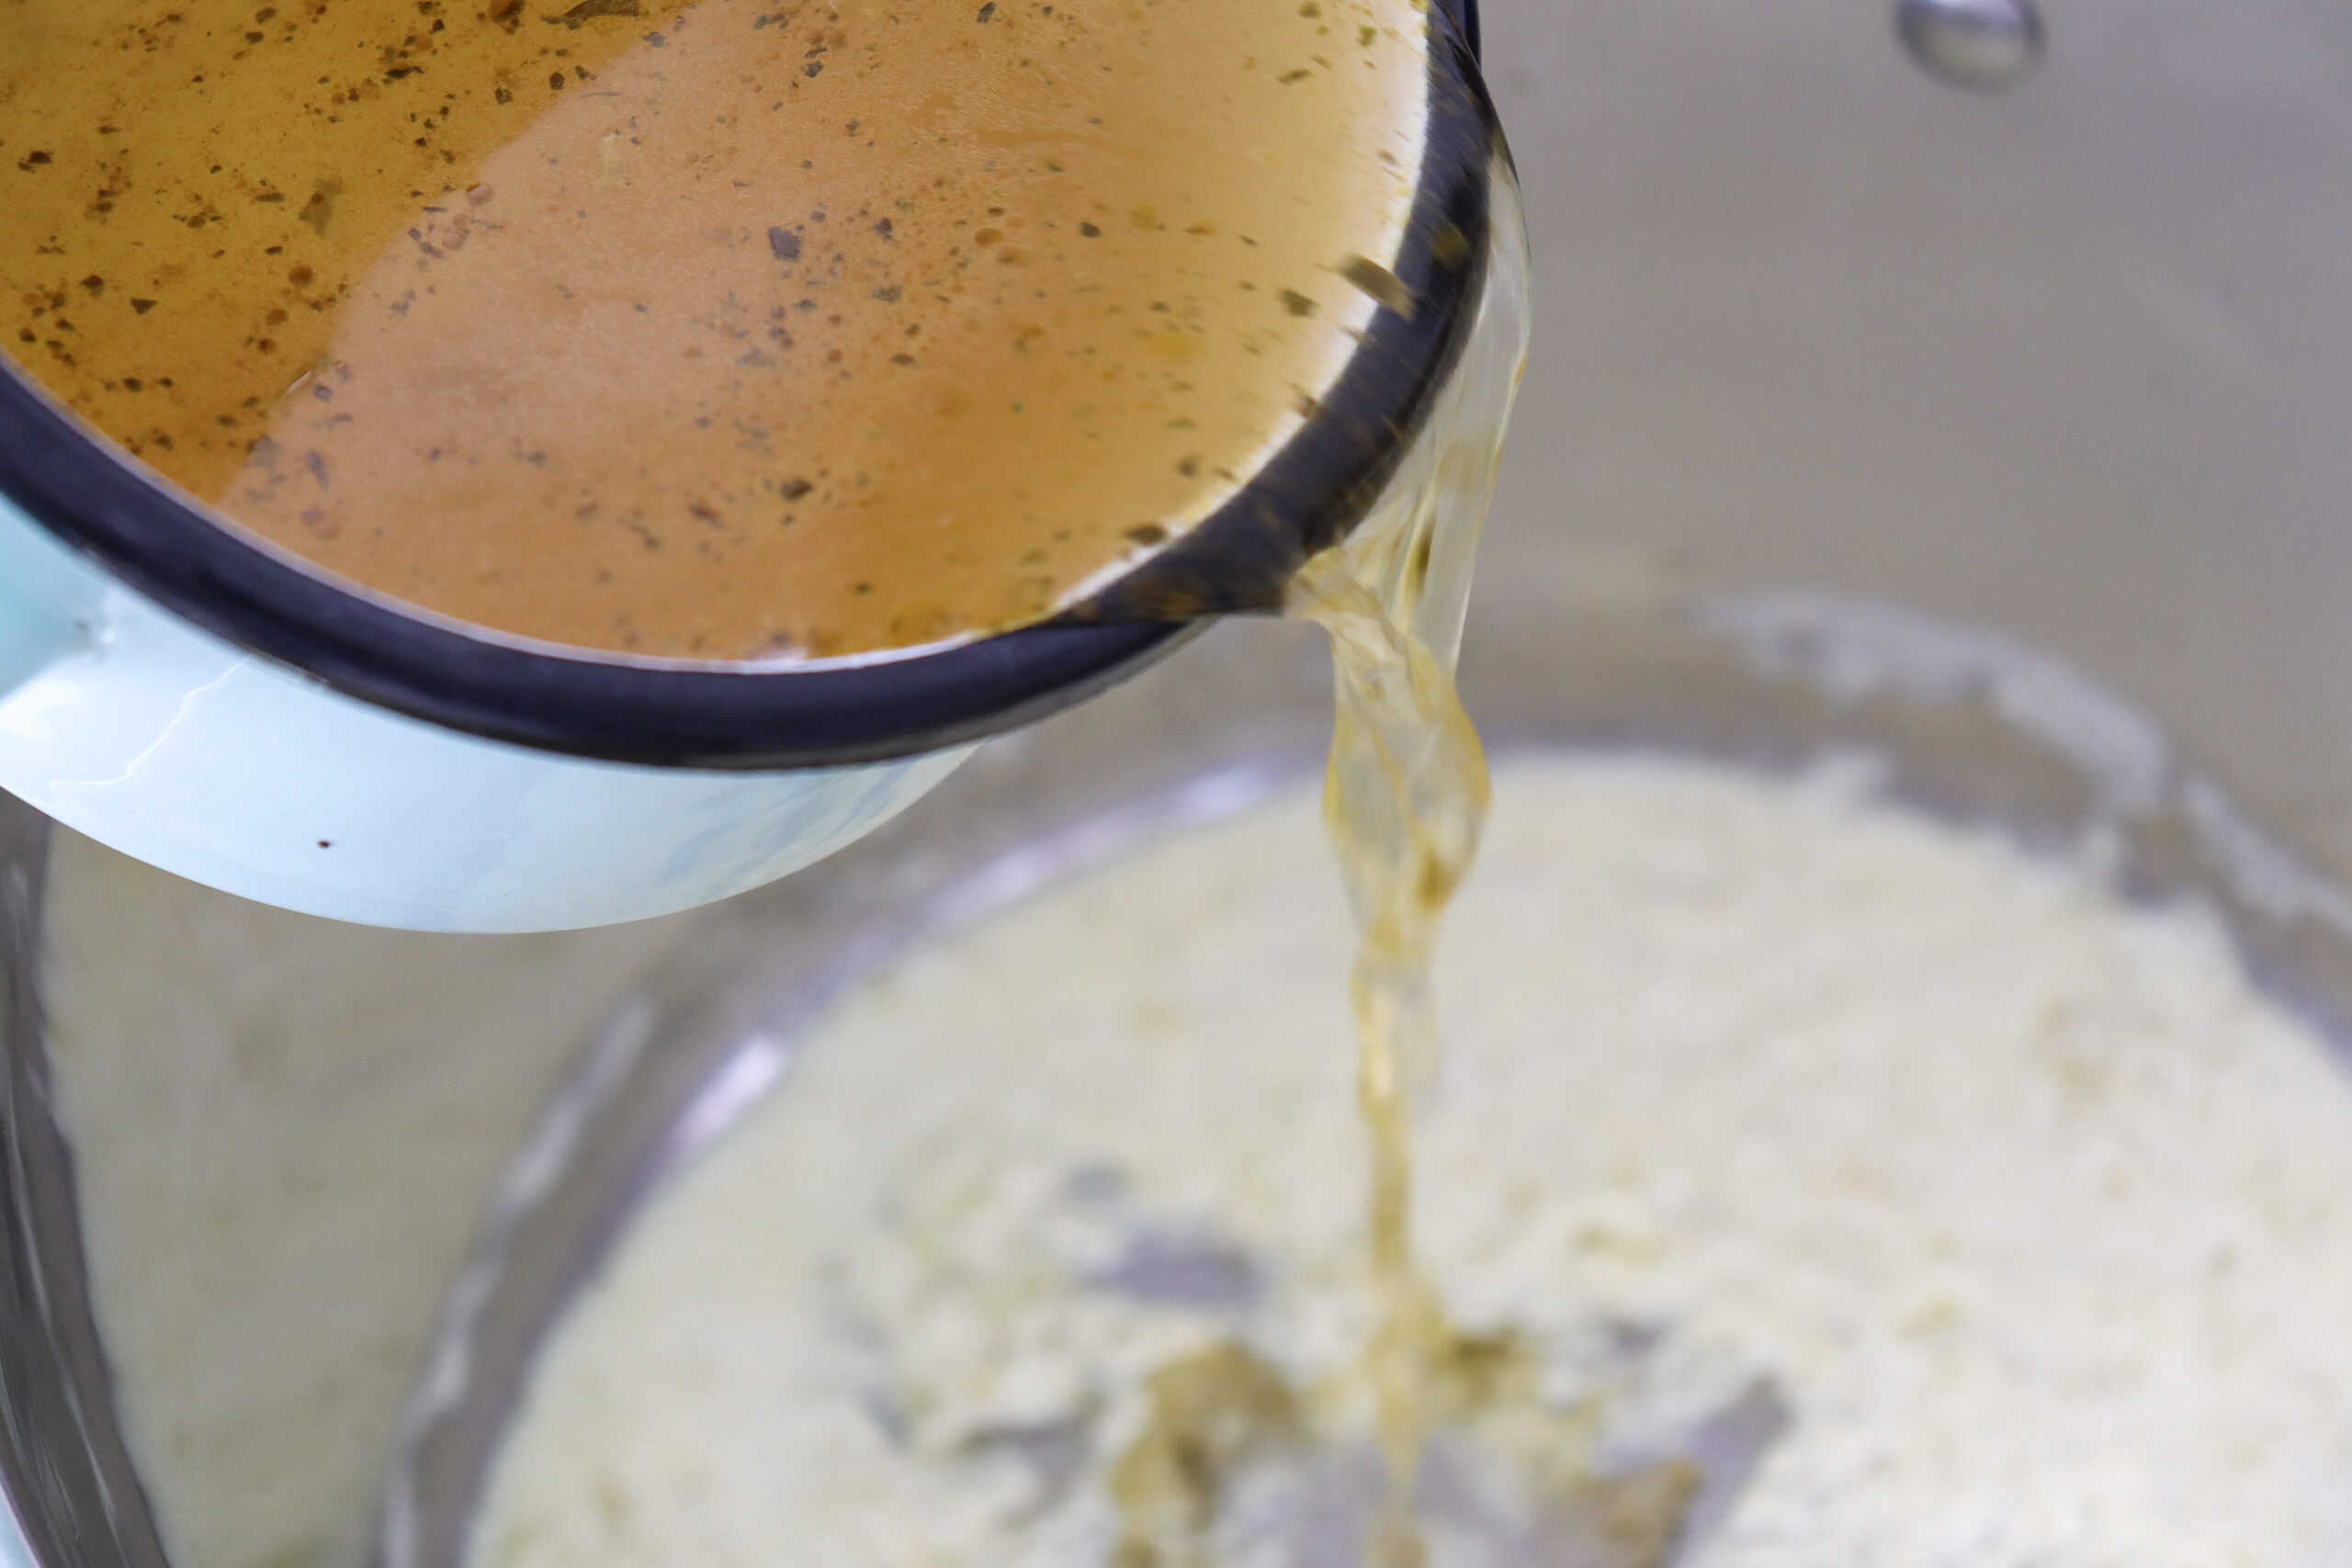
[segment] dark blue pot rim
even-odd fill
[[[1500,136],[1476,68],[1477,0],[1438,0],[1432,7],[1430,127],[1419,202],[1396,273],[1419,303],[1410,319],[1383,309],[1314,420],[1232,501],[1106,593],[1053,622],[925,655],[797,671],[658,667],[547,650],[473,634],[346,590],[215,524],[119,456],[0,359],[0,491],[35,521],[146,596],[212,633],[368,702],[464,733],[570,755],[651,765],[763,769],[842,764],[899,757],[976,740],[1066,708],[1167,655],[1221,613],[1271,611],[1295,564],[1351,529],[1386,480],[1458,355],[1474,311],[1486,261],[1488,170]]]

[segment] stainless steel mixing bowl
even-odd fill
[[[1471,705],[1498,736],[1690,748],[1775,766],[1856,739],[1885,749],[1904,787],[1938,808],[2055,838],[2106,823],[2129,886],[2213,895],[2264,975],[2333,1027],[2352,1012],[2352,906],[2324,875],[2352,875],[2352,529],[2337,518],[2352,482],[2352,12],[2321,0],[2066,0],[2032,37],[2000,0],[1910,0],[1899,11],[1835,0],[1490,0],[1487,52],[1532,206],[1540,329],[1465,655]],[[934,921],[958,919],[1172,819],[1230,807],[1313,755],[1327,721],[1317,639],[1296,627],[1230,626],[1114,696],[1002,743],[881,839],[781,887],[700,915],[582,936],[460,942],[338,928],[234,903],[113,858],[0,802],[0,1476],[38,1563],[324,1568],[445,1552],[533,1339],[647,1183],[765,1089],[825,989]]]

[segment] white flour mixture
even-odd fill
[[[1781,784],[1664,762],[1557,760],[1502,768],[1492,832],[1441,953],[1447,1059],[1420,1122],[1419,1236],[1456,1324],[1526,1346],[1532,1420],[1600,1466],[1668,1448],[1712,1412],[1768,1386],[1793,1417],[1737,1502],[1684,1561],[1705,1568],[2342,1568],[2352,1537],[2352,1091],[2318,1041],[2250,989],[2213,925],[2195,913],[2127,910],[2085,877],[1871,800],[1852,772]],[[1286,1371],[1319,1424],[1357,1420],[1349,1374],[1365,1333],[1361,1148],[1343,989],[1349,926],[1305,795],[1240,821],[1157,846],[914,957],[843,1004],[770,1102],[653,1205],[551,1348],[497,1476],[476,1561],[495,1567],[1099,1568],[1118,1537],[1102,1472],[1145,1419],[1151,1370],[1220,1340],[1243,1343]],[[1478,1560],[1438,1531],[1436,1562]]]

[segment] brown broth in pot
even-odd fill
[[[1425,18],[1411,0],[23,0],[0,9],[1,344],[62,402],[230,523],[379,594],[501,633],[628,655],[717,660],[846,655],[958,639],[1032,621],[1209,513],[1288,434],[1344,363],[1374,303],[1349,272],[1395,259],[1423,144]]]

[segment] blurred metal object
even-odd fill
[[[1912,58],[1927,72],[1952,86],[1993,93],[2016,85],[2038,65],[2046,47],[2046,29],[2033,0],[1899,0],[1895,13],[1895,31]]]
[[[116,1415],[113,1386],[92,1312],[72,1155],[57,1120],[46,1052],[39,955],[50,836],[45,818],[0,794],[0,1129],[8,1153],[0,1173],[0,1481],[42,1564],[88,1560],[93,1552],[127,1568],[163,1568],[166,1559]],[[0,1564],[11,1561],[0,1540]]]

